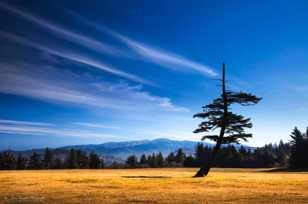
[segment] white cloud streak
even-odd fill
[[[141,86],[130,86],[125,83],[111,84],[107,82],[101,82],[92,77],[81,76],[70,73],[65,73],[58,71],[53,67],[47,67],[43,65],[19,64],[6,64],[0,63],[0,67],[2,71],[0,78],[0,92],[4,93],[24,96],[38,99],[49,102],[58,103],[64,103],[89,106],[94,107],[126,111],[132,111],[136,112],[141,111],[145,112],[153,110],[157,111],[178,112],[188,112],[189,110],[183,107],[174,105],[169,98],[151,95],[150,93],[143,91]]]
[[[0,124],[15,125],[21,125],[36,126],[53,126],[53,124],[49,123],[34,122],[26,121],[22,121],[10,120],[6,120],[0,119]]]
[[[118,130],[122,128],[114,126],[100,124],[96,123],[82,122],[74,122],[73,124],[84,127],[89,128],[94,128],[107,129]]]
[[[120,40],[137,53],[146,60],[162,66],[165,67],[173,69],[186,69],[195,71],[204,75],[213,77],[217,76],[217,73],[211,68],[210,67],[188,59],[182,56],[177,55],[173,53],[168,52],[157,49],[154,48],[139,42],[133,40],[125,36],[121,35],[120,34],[110,30],[107,31],[113,36]]]
[[[88,37],[75,33],[55,24],[51,23],[47,21],[42,18],[36,16],[21,10],[4,3],[0,3],[0,8],[1,8],[26,20],[37,25],[46,30],[47,30],[56,35],[74,43],[97,51],[102,53],[111,55],[116,56],[120,56],[125,53],[123,53],[117,49],[111,46]]]
[[[114,135],[100,133],[96,131],[87,131],[76,129],[60,128],[53,124],[53,125],[50,124],[44,125],[44,123],[39,123],[24,121],[16,121],[0,120],[0,133],[5,134],[27,135],[48,136],[74,137],[87,138],[92,138],[115,139],[119,139],[119,137]]]
[[[43,46],[39,44],[33,42],[22,37],[9,33],[2,31],[0,31],[0,35],[1,37],[24,46],[28,46],[39,50],[53,55],[59,57],[78,63],[82,64],[99,69],[104,71],[121,77],[132,81],[144,84],[153,85],[154,85],[154,83],[147,80],[141,78],[135,75],[125,72],[90,58],[74,53],[69,53],[65,51]]]
[[[68,13],[81,22],[96,29],[101,32],[106,33],[114,37],[119,40],[139,55],[143,60],[151,62],[173,70],[192,70],[207,76],[214,77],[218,75],[215,70],[208,66],[194,61],[173,53],[154,48],[142,43],[138,42],[116,32],[104,26],[100,26],[77,14],[69,10]]]
[[[151,62],[173,70],[192,70],[207,76],[215,77],[217,74],[213,69],[208,66],[191,60],[179,55],[169,52],[160,50],[149,46],[131,39],[112,30],[102,26],[100,27],[89,21],[71,12],[70,13],[72,14],[85,24],[93,26],[99,30],[109,34],[122,42],[140,56],[143,60]],[[21,17],[37,25],[66,40],[90,49],[97,52],[108,54],[114,56],[119,56],[132,57],[129,53],[125,53],[111,46],[88,37],[75,33],[41,18],[29,13],[13,7],[4,3],[0,3],[0,8],[1,8],[11,13]],[[64,54],[63,52],[41,46],[36,43],[35,47],[33,42],[27,43],[28,45],[52,54],[81,63],[91,66],[99,68],[113,74],[148,85],[150,83],[138,77],[111,67],[96,61],[74,54]]]

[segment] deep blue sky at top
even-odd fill
[[[262,145],[270,142],[287,141],[290,130],[296,125],[303,129],[307,124],[308,102],[308,1],[290,1],[129,1],[20,1],[13,0],[0,2],[0,108],[0,148],[22,148],[116,141],[161,138],[197,140],[201,137],[192,133],[199,121],[191,117],[201,106],[211,101],[219,92],[216,79],[219,78],[221,63],[226,62],[230,89],[248,91],[252,92],[264,98],[258,106],[246,108],[233,107],[237,110],[252,118],[254,138],[250,140],[249,145]]]

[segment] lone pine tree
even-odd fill
[[[245,128],[252,128],[252,123],[250,122],[250,118],[245,118],[244,116],[231,112],[230,107],[233,104],[237,104],[245,106],[256,104],[262,99],[252,94],[241,92],[233,92],[226,89],[225,70],[225,64],[222,65],[222,90],[221,96],[216,99],[211,103],[203,107],[203,111],[194,115],[194,118],[201,118],[205,120],[200,123],[198,128],[193,133],[205,133],[214,131],[219,129],[219,134],[209,135],[202,136],[202,140],[208,139],[217,142],[207,160],[201,166],[200,170],[196,173],[195,177],[203,177],[207,175],[209,171],[222,144],[239,143],[240,140],[248,141],[246,139],[252,137],[253,134],[245,133]]]

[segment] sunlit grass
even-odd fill
[[[42,171],[0,171],[0,203],[212,203],[252,203],[256,204],[263,203],[308,203],[308,173],[269,173],[262,170],[246,169],[214,169],[207,178],[191,178],[197,169],[134,169],[130,170],[64,170]]]

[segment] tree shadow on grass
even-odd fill
[[[163,176],[122,176],[122,178],[127,178],[142,179],[164,179],[171,178],[173,177]]]

